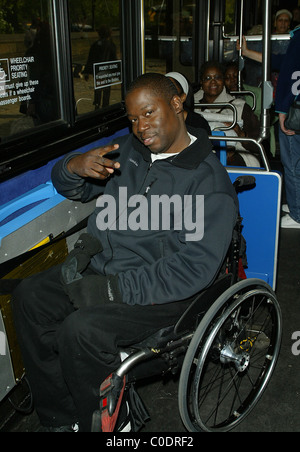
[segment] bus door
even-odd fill
[[[163,0],[159,1],[145,0],[144,5],[145,37],[145,72],[159,72],[163,74],[172,71],[176,71],[181,73],[187,77],[191,83],[195,81],[201,65],[206,59],[208,50],[207,41],[209,10],[209,2],[202,0],[197,1],[189,0]]]
[[[235,0],[231,1],[227,0],[225,4],[225,21],[223,27],[224,50],[223,59],[224,63],[238,62],[240,72],[238,91],[249,90],[256,95],[256,105],[253,109],[261,121],[261,129],[260,140],[270,139],[270,151],[275,157],[276,151],[276,135],[274,126],[278,119],[274,110],[274,102],[278,77],[290,39],[290,29],[291,23],[287,23],[284,29],[280,24],[280,16],[278,16],[278,2],[271,0],[264,0],[259,2]],[[237,40],[241,41],[244,35],[247,48],[261,55],[261,62],[249,57],[242,56],[242,52],[237,50]]]

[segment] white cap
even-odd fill
[[[188,95],[189,89],[189,84],[186,78],[181,74],[177,72],[170,72],[165,75],[165,76],[169,78],[172,78],[178,82],[181,86],[185,94]]]
[[[291,12],[290,11],[286,9],[282,9],[282,10],[277,11],[275,19],[277,19],[280,15],[285,14],[289,16],[292,21],[293,16]]]

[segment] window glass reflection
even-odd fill
[[[119,0],[94,0],[90,2],[79,2],[75,0],[70,0],[72,56],[74,83],[74,93],[77,115],[79,116],[122,102],[122,92],[123,72],[120,33],[121,33]]]
[[[16,134],[56,120],[60,118],[54,39],[54,26],[50,0],[33,0],[29,2],[21,1],[12,3],[0,0],[0,136],[2,140]]]
[[[145,0],[145,34],[146,72],[159,72],[164,73],[172,71],[178,71],[193,79],[193,45],[195,32],[194,15],[195,17],[196,2],[188,0],[166,0],[157,1],[151,0]]]

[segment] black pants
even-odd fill
[[[75,311],[64,292],[60,282],[60,266],[58,266],[23,281],[14,292],[12,305],[15,324],[27,375],[31,386],[36,410],[40,418],[42,425],[55,427],[79,422],[81,431],[90,431],[93,411],[99,408],[99,389],[101,382],[120,365],[119,348],[137,343],[161,328],[173,324],[187,307],[184,302],[142,307],[119,304],[99,305],[99,307],[88,308]]]

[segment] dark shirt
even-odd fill
[[[296,79],[292,77],[295,73],[300,71],[300,61],[299,57],[300,53],[300,27],[292,32],[292,38],[285,57],[279,77],[277,87],[275,105],[276,112],[281,113],[288,113],[289,109],[293,102],[296,96],[296,92],[300,93],[299,92],[299,84],[296,83],[299,78],[299,73]]]
[[[192,111],[188,111],[188,114],[186,119],[186,123],[187,125],[192,127],[198,129],[200,128],[205,130],[208,134],[209,135],[211,135],[211,129],[207,120],[201,115]]]

